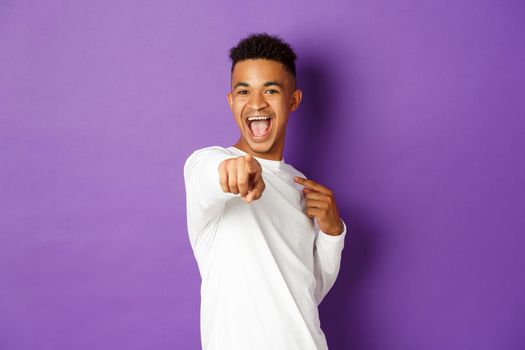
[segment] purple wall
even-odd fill
[[[304,91],[304,103],[291,121],[285,159],[312,178],[333,189],[350,231],[338,281],[321,306],[322,325],[332,349],[430,349],[525,349],[525,305],[525,203],[525,3],[521,1],[402,1],[294,2],[268,1],[259,3],[156,1],[152,2],[106,1],[0,1],[0,349],[199,349],[199,273],[187,238],[182,165],[190,151],[209,145],[231,145],[239,136],[226,102],[229,80],[228,49],[247,33],[261,31],[280,34],[298,50],[299,83]]]

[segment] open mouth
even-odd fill
[[[261,138],[269,134],[272,124],[272,120],[271,116],[251,116],[246,119],[246,122],[250,130],[253,137],[256,138]]]

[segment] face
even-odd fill
[[[235,146],[253,155],[266,159],[281,160],[284,147],[286,129],[290,112],[295,111],[299,106],[302,95],[300,90],[295,89],[295,80],[292,74],[287,72],[283,64],[277,61],[262,59],[240,61],[235,65],[232,74],[231,90],[228,94],[228,102],[241,133],[240,139]]]

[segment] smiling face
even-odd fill
[[[240,139],[235,146],[240,149],[255,156],[267,159],[282,160],[286,130],[289,114],[298,108],[302,95],[300,90],[295,89],[295,80],[292,74],[287,71],[282,63],[276,61],[264,59],[249,59],[236,63],[232,75],[231,90],[228,94],[228,102],[241,133]]]

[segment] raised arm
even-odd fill
[[[234,157],[221,147],[210,147],[194,151],[186,160],[184,166],[184,175],[187,203],[191,208],[190,214],[201,214],[206,217],[209,217],[211,212],[215,211],[218,207],[222,206],[225,202],[234,197],[233,193],[226,193],[222,191],[219,180],[219,165],[225,160]]]
[[[221,147],[209,147],[193,152],[186,160],[184,167],[184,175],[186,191],[186,200],[188,215],[188,223],[191,227],[194,235],[203,230],[212,218],[219,214],[225,203],[236,196],[240,196],[248,203],[259,198],[264,190],[264,182],[262,178],[262,169],[259,163],[250,155],[238,157],[233,156]]]

